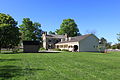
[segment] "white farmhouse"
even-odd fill
[[[65,34],[66,35],[50,35],[49,33],[49,35],[46,33],[44,33],[42,37],[43,39],[43,47],[46,49],[52,49],[57,48],[62,50],[65,49],[71,51],[84,52],[88,52],[86,51],[91,52],[98,52],[99,50],[98,51],[99,39],[93,34],[88,34],[80,36],[73,37],[69,37]]]
[[[92,34],[89,34],[80,36],[72,37],[68,37],[68,38],[64,40],[60,40],[62,41],[55,44],[56,46],[56,48],[58,48],[62,50],[62,49],[66,49],[70,51],[85,52],[98,52],[99,39],[94,35]]]

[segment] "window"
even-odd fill
[[[49,49],[52,49],[52,45],[50,43],[48,46]]]
[[[93,47],[96,48],[95,44]]]
[[[50,38],[48,41],[49,42],[51,42]]]
[[[67,48],[68,46],[69,45],[64,45],[64,48]]]
[[[59,45],[57,45],[57,48],[59,48]]]

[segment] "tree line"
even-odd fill
[[[16,21],[15,20],[12,16],[8,15],[9,14],[0,13],[0,51],[2,47],[5,47],[14,48],[16,45],[17,47],[20,42],[21,41],[25,40],[29,40],[30,42],[30,40],[34,41],[36,40],[41,41],[42,39],[41,40],[42,33],[45,31],[42,31],[41,26],[42,25],[38,22],[34,22],[29,19],[31,18],[23,18],[22,24],[18,26],[17,24],[19,23]],[[55,32],[50,31],[49,34],[57,34],[61,35],[68,34],[69,37],[79,36],[81,35],[76,23],[75,23],[74,19],[64,19],[58,30],[57,28]],[[116,34],[118,35],[118,41],[120,41],[120,34]]]
[[[107,49],[120,49],[120,43],[115,43],[117,44],[112,45],[112,42],[108,42],[105,38],[102,37],[100,40],[99,44],[103,44],[106,48]],[[119,40],[118,39],[118,41],[119,41]]]

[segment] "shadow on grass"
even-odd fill
[[[26,76],[26,75],[30,76],[28,75],[34,75],[35,71],[39,71],[39,70],[43,71],[46,69],[40,69],[28,68],[22,69],[22,68],[18,66],[13,66],[7,65],[5,66],[0,66],[0,80],[12,79],[14,77]]]
[[[60,52],[37,52],[40,53],[62,53]]]
[[[0,59],[0,62],[9,61],[20,61],[22,59]]]
[[[21,54],[28,53],[34,53],[32,54],[36,53],[34,54],[41,53],[52,53],[56,54],[57,53],[62,53],[60,52],[46,52],[42,51],[44,52],[19,52],[15,53],[11,52],[5,52],[0,54],[19,54],[23,53]]]
[[[60,52],[46,52],[42,51],[44,52],[18,52],[21,53],[31,53],[35,54],[44,53],[62,53]]]
[[[4,52],[0,53],[1,54],[21,54],[19,52],[15,53],[11,52]]]

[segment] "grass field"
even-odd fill
[[[100,53],[84,52],[74,53],[65,52],[61,53],[28,53],[10,54],[0,54],[0,80],[120,80],[120,52],[111,52],[110,54]]]

